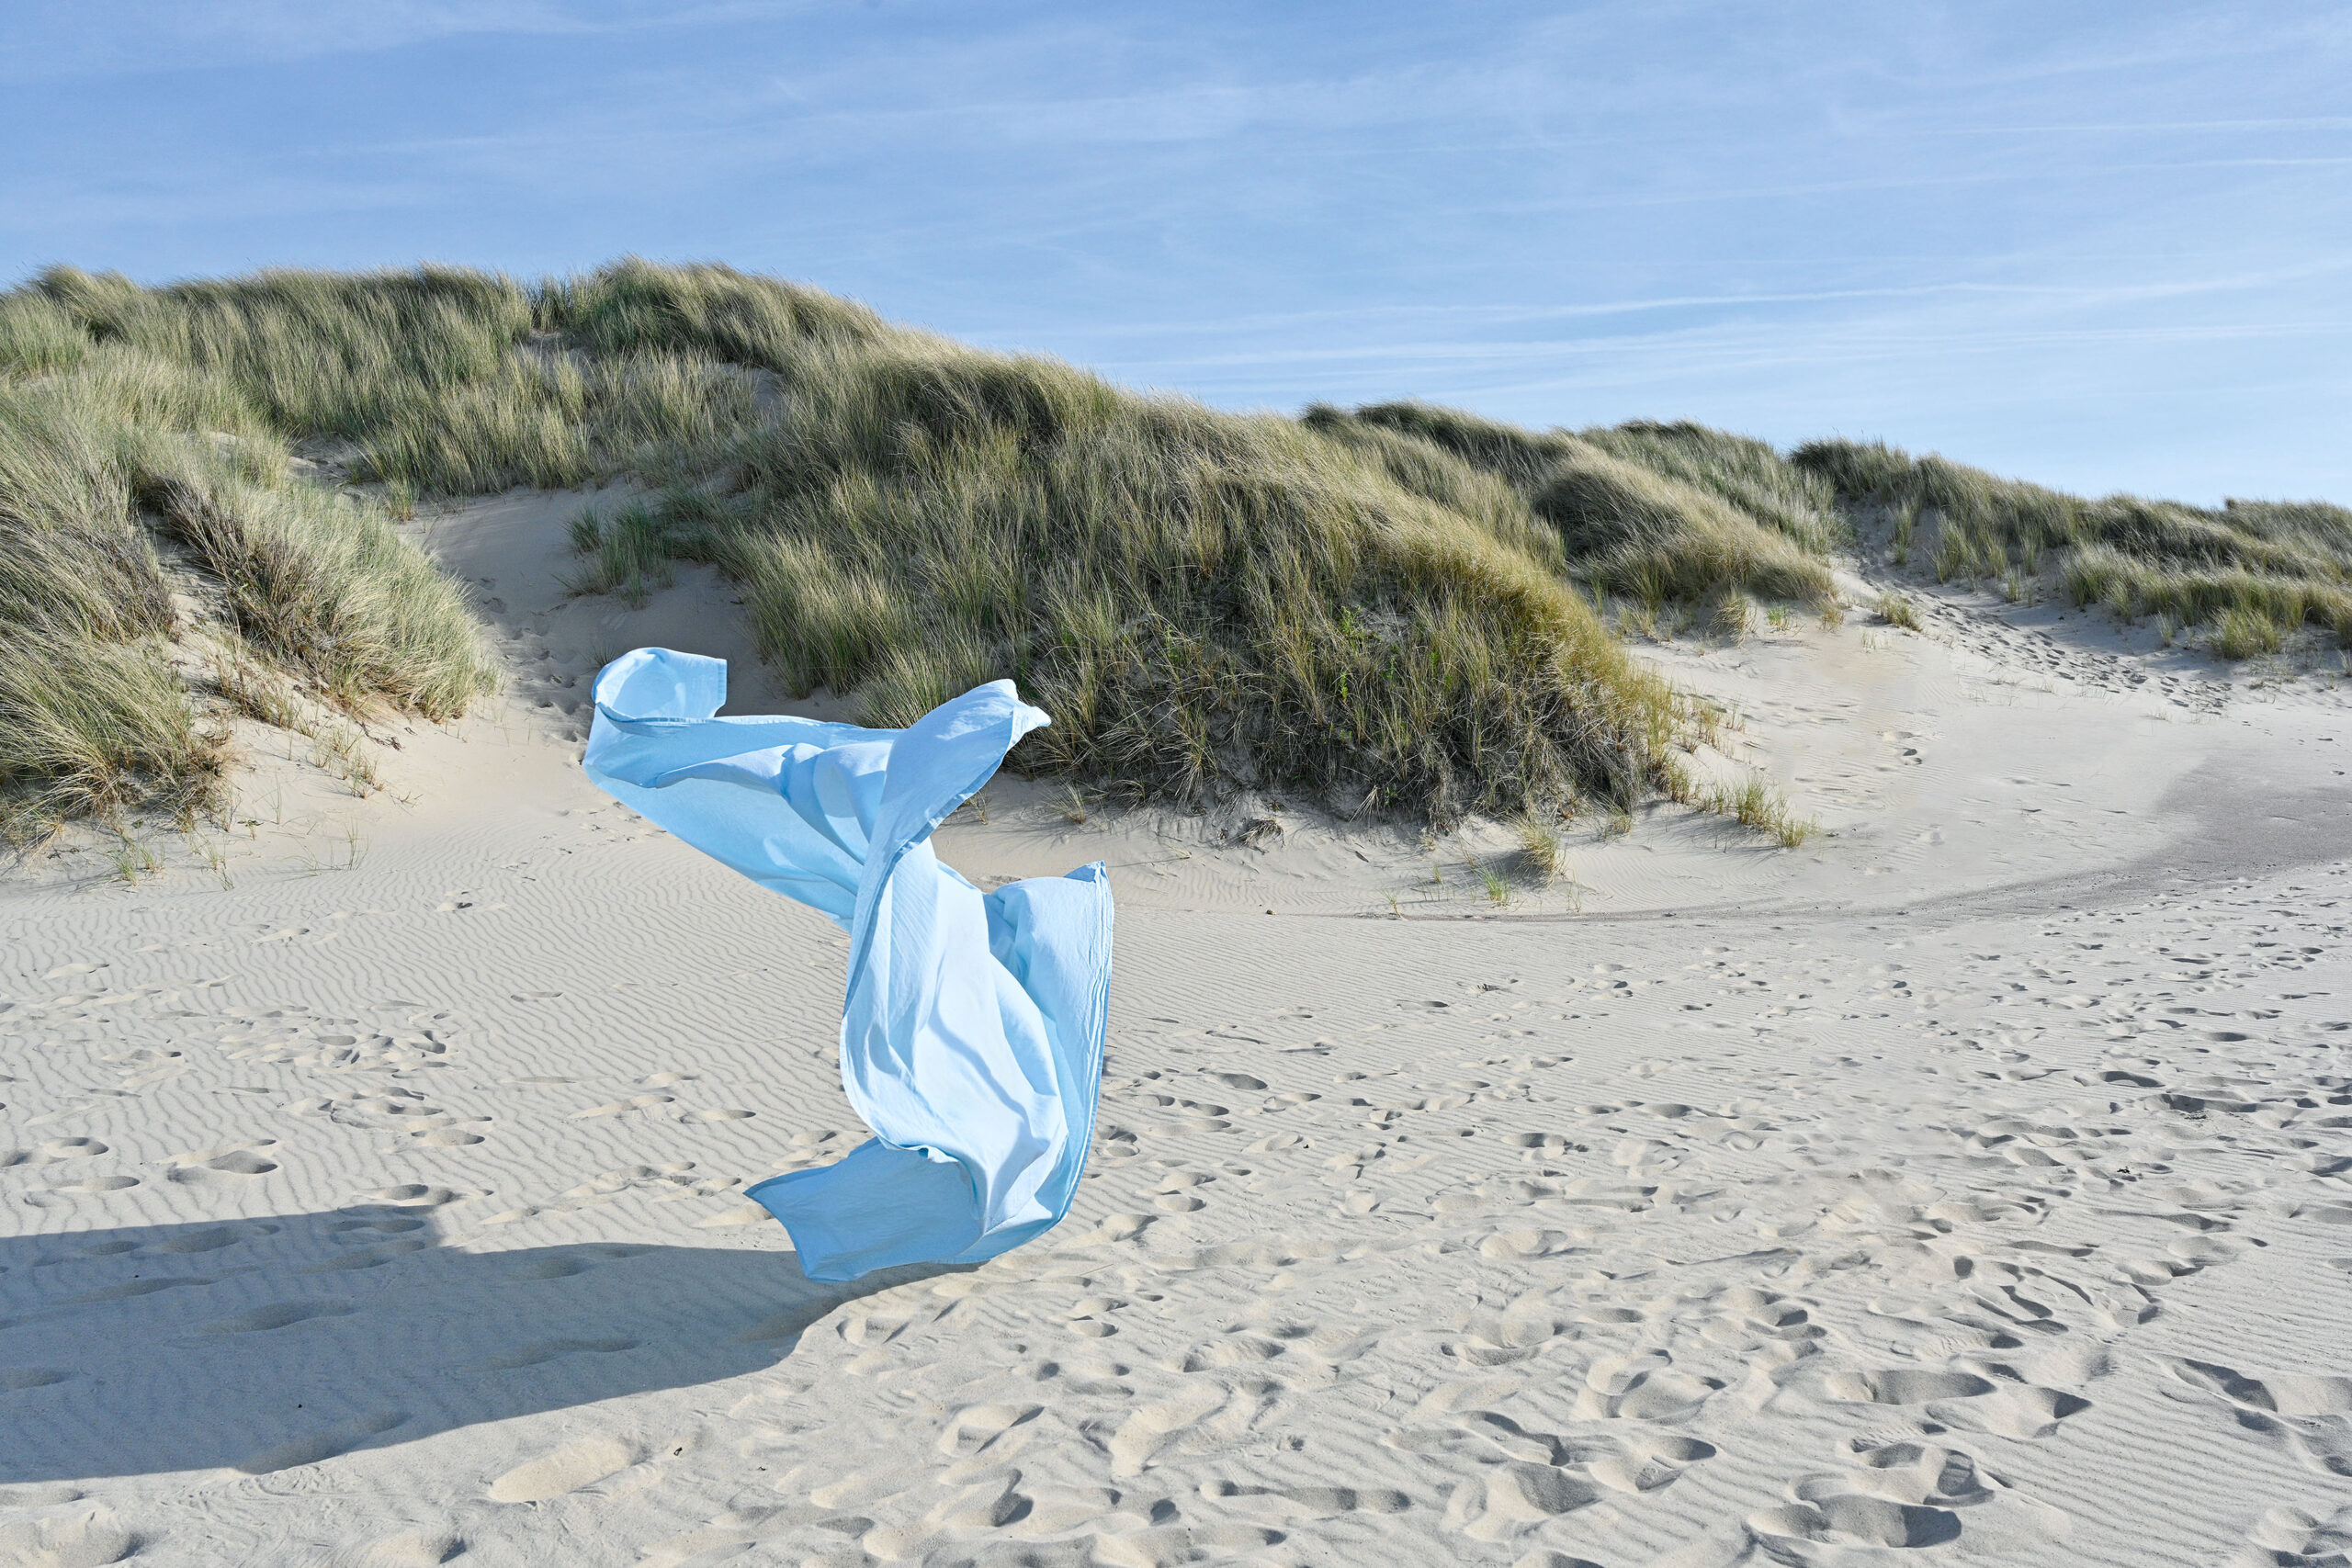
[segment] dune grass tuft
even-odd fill
[[[1019,763],[1188,800],[1228,787],[1303,789],[1349,810],[1401,811],[1447,822],[1473,810],[1510,814],[1589,794],[1632,800],[1648,790],[1685,716],[1673,693],[1628,660],[1504,493],[1444,456],[1333,434],[1293,420],[1218,413],[1176,399],[1139,397],[1053,360],[989,355],[904,333],[889,340],[815,348],[785,375],[785,409],[732,447],[743,489],[739,514],[708,535],[713,556],[741,579],[762,648],[795,687],[854,692],[869,722],[899,725],[976,681],[1010,673],[1057,718],[1026,744]]]
[[[187,690],[156,640],[120,644],[68,635],[35,640],[19,625],[0,627],[0,833],[16,840],[38,836],[65,818],[85,816],[114,817],[131,807],[154,807],[186,821],[216,807],[229,759],[225,737],[200,728]]]
[[[1836,490],[1822,476],[1792,464],[1766,442],[1686,422],[1634,421],[1613,427],[1596,427],[1581,432],[1582,439],[1619,457],[1712,493],[1744,514],[1779,532],[1809,554],[1823,555],[1845,543],[1849,528],[1838,508]]]
[[[1729,592],[1818,604],[1831,596],[1831,575],[1823,555],[1843,534],[1821,479],[1790,467],[1763,444],[1691,424],[1634,423],[1580,433],[1528,431],[1453,410],[1406,402],[1363,406],[1351,414],[1327,408],[1310,410],[1307,423],[1329,430],[1355,423],[1416,438],[1504,481],[1521,496],[1533,514],[1557,531],[1568,570],[1603,592],[1636,600],[1654,609],[1668,600],[1713,601]]]
[[[1522,870],[1540,883],[1548,884],[1566,873],[1567,867],[1564,825],[1565,818],[1531,813],[1522,815],[1512,824],[1520,842],[1518,860]]]
[[[583,558],[582,567],[562,579],[568,591],[576,594],[610,593],[635,607],[642,607],[653,589],[673,584],[678,548],[662,516],[651,504],[639,501],[625,504],[607,516],[591,509],[573,519],[570,536],[575,553]]]
[[[1718,815],[1770,837],[1784,848],[1798,848],[1820,831],[1816,821],[1795,815],[1778,790],[1760,776],[1751,775],[1736,785],[1722,786],[1705,793],[1694,803],[1700,810]]]
[[[1911,599],[1904,593],[1890,591],[1881,594],[1874,607],[1880,620],[1888,625],[1917,633],[1923,629],[1917,607]]]
[[[1989,474],[1933,455],[1918,458],[1881,443],[1821,440],[1796,448],[1791,462],[1829,483],[1847,506],[1881,509],[1893,518],[1897,558],[1907,557],[1914,532],[1934,523],[1932,562],[1939,578],[1996,581],[2011,600],[2031,598],[2035,582],[2052,571],[2075,607],[2105,606],[2127,620],[2163,616],[2172,625],[2205,626],[2205,646],[2219,658],[2240,659],[2278,650],[2285,638],[2305,626],[2323,627],[2352,648],[2352,511],[2321,502],[2228,502],[2217,509],[2125,495],[2088,499]]]
[[[247,388],[195,355],[198,326],[122,281],[54,270],[35,287],[0,297],[0,664],[6,665],[0,726],[0,807],[14,836],[42,832],[63,818],[157,807],[183,819],[220,805],[229,757],[224,736],[206,725],[166,644],[182,628],[174,600],[175,572],[197,603],[221,606],[228,634],[249,651],[350,708],[390,704],[440,717],[459,711],[491,679],[479,629],[454,587],[392,528],[381,508],[293,478],[285,434]]]

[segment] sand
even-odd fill
[[[576,771],[586,676],[613,652],[657,642],[737,660],[737,711],[777,706],[721,582],[693,570],[641,610],[560,594],[565,498],[516,494],[418,525],[475,591],[510,670],[506,695],[459,726],[381,725],[383,791],[364,798],[258,730],[235,835],[127,886],[94,850],[37,859],[0,889],[0,1563],[918,1563],[2089,1564],[2342,1562],[2352,1540],[2352,986],[2342,939],[2352,916],[2351,716],[2332,680],[2225,672],[2076,616],[1930,593],[1924,637],[1852,618],[1644,651],[1744,717],[1713,769],[1762,768],[1826,831],[1786,852],[1663,807],[1613,840],[1580,824],[1566,880],[1487,891],[1498,828],[1429,843],[1268,801],[1198,818],[1124,812],[1003,780],[942,833],[942,853],[979,880],[1112,862],[1121,941],[1102,1128],[1078,1210],[1056,1233],[989,1265],[813,1286],[741,1187],[858,1141],[832,1063],[844,944],[822,919],[742,883],[596,795]]]

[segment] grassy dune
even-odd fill
[[[2352,510],[2325,503],[2230,501],[2218,510],[2123,495],[2090,500],[1986,473],[1932,455],[1919,459],[1883,444],[1822,440],[1795,449],[1792,466],[1826,481],[1849,509],[1872,511],[1888,521],[1898,561],[1918,555],[1939,578],[1992,579],[2019,599],[2051,578],[2077,607],[2104,605],[2124,619],[2163,616],[2170,628],[2201,627],[2208,650],[2228,660],[2278,651],[2284,639],[2306,625],[2325,628],[2341,646],[2352,647]]]
[[[628,478],[645,498],[581,520],[574,587],[639,600],[684,558],[714,561],[740,581],[763,651],[794,687],[851,694],[869,722],[896,726],[976,681],[1010,674],[1057,717],[1016,753],[1015,766],[1178,801],[1248,787],[1447,823],[1476,811],[1552,824],[1587,799],[1618,812],[1657,790],[1704,804],[1673,759],[1710,719],[1628,657],[1600,615],[1607,603],[1711,606],[1716,626],[1746,626],[1752,599],[1831,604],[1830,555],[1873,508],[1935,521],[1937,560],[1971,572],[2058,560],[2077,596],[2259,632],[2315,619],[2346,631],[2341,511],[2083,502],[1880,447],[1817,443],[1794,454],[1687,423],[1535,433],[1415,402],[1247,416],[1130,392],[1055,360],[978,352],[811,289],[723,269],[628,263],[536,285],[452,268],[360,275],[278,272],[158,288],[56,267],[0,301],[0,800],[17,828],[158,804],[185,815],[218,807],[230,761],[216,711],[300,723],[290,690],[329,708],[456,714],[490,683],[490,662],[458,593],[390,525],[422,501]]]
[[[76,308],[78,275],[51,275],[66,286],[0,296],[0,829],[20,839],[73,816],[114,818],[133,807],[157,807],[184,819],[220,808],[230,761],[224,728],[200,710],[237,705],[200,668],[270,668],[333,706],[358,712],[390,705],[440,717],[456,714],[490,683],[491,666],[463,598],[416,548],[398,537],[383,507],[296,479],[283,427],[239,379],[175,345],[174,354],[103,329]]]
[[[1637,423],[1581,432],[1533,432],[1417,402],[1366,406],[1349,414],[1320,406],[1308,412],[1307,423],[1330,432],[1362,425],[1409,436],[1445,451],[1510,485],[1533,514],[1558,532],[1569,570],[1601,591],[1656,604],[1745,593],[1770,599],[1826,603],[1834,590],[1825,556],[1845,532],[1826,485],[1786,463],[1766,444],[1691,424]]]
[[[475,273],[282,274],[152,289],[61,267],[5,299],[0,494],[17,559],[67,551],[69,569],[38,566],[1,612],[62,669],[130,660],[141,727],[58,707],[41,726],[12,727],[0,780],[21,814],[108,813],[141,795],[189,810],[216,798],[222,761],[166,651],[178,624],[161,557],[213,582],[243,648],[332,702],[455,712],[487,679],[480,648],[451,589],[389,530],[386,515],[424,498],[625,476],[662,488],[660,500],[583,527],[581,586],[640,592],[680,555],[717,560],[741,580],[765,649],[793,682],[854,693],[871,721],[899,724],[976,679],[1013,674],[1058,720],[1024,750],[1023,765],[1183,799],[1230,785],[1300,791],[1343,806],[1452,819],[1470,810],[1556,812],[1586,795],[1625,803],[1673,782],[1668,755],[1693,711],[1623,653],[1515,491],[1423,443],[1383,455],[1285,419],[1240,417],[1129,393],[1056,362],[978,354],[813,291],[719,269],[628,265],[533,288]],[[116,616],[43,613],[57,582],[95,584],[108,563],[139,591],[90,590]],[[366,501],[290,476],[293,446],[374,491]],[[25,738],[62,728],[92,755],[71,770]]]

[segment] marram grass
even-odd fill
[[[287,432],[233,376],[156,349],[183,350],[191,337],[158,308],[139,318],[153,344],[97,327],[74,303],[84,293],[151,301],[155,296],[70,274],[55,294],[44,285],[0,297],[0,829],[22,839],[67,818],[155,808],[184,820],[221,807],[231,761],[222,727],[204,719],[170,641],[188,630],[174,603],[174,570],[188,574],[187,587],[229,607],[228,635],[346,708],[400,705],[437,717],[458,713],[492,678],[480,630],[454,587],[415,547],[398,537],[380,506],[297,479],[289,470]]]
[[[2201,627],[2207,651],[2227,660],[2278,651],[2284,639],[2306,626],[2322,628],[2343,646],[2352,647],[2352,511],[2321,502],[2230,501],[2218,509],[2124,495],[2088,499],[1994,475],[1932,455],[1918,459],[1882,443],[1810,442],[1792,454],[1792,465],[1826,481],[1849,508],[1874,510],[1892,519],[1898,559],[1907,556],[1917,538],[1933,535],[1928,558],[1939,578],[1999,581],[2012,598],[2024,597],[2032,580],[2050,575],[2077,608],[2103,607],[2128,620],[2163,616],[2167,625]]]
[[[293,690],[351,710],[389,704],[438,717],[459,711],[491,679],[481,637],[455,588],[390,525],[421,500],[628,479],[638,497],[582,519],[570,587],[641,603],[685,558],[713,562],[738,581],[763,651],[793,686],[851,695],[870,723],[899,725],[976,681],[1011,675],[1056,716],[1012,761],[1095,791],[1188,800],[1249,788],[1447,823],[1473,811],[1551,823],[1589,799],[1612,818],[1661,790],[1791,836],[1755,799],[1707,802],[1678,782],[1677,748],[1706,735],[1709,716],[1627,656],[1599,607],[1656,623],[1665,603],[1694,604],[1731,633],[1801,603],[1838,615],[1828,558],[1871,508],[1892,508],[1947,575],[2054,573],[2076,600],[2210,626],[2216,652],[2259,651],[2306,621],[2352,636],[2347,515],[2335,508],[2080,501],[1884,448],[1821,442],[1793,453],[1687,423],[1533,432],[1417,402],[1245,416],[1131,392],[1056,360],[985,353],[902,327],[821,291],[722,268],[629,262],[537,284],[450,267],[348,275],[285,271],[153,288],[62,266],[0,298],[0,643],[11,668],[0,789],[18,820],[217,802],[226,756],[169,657],[175,572],[210,582],[245,693]],[[295,452],[344,482],[341,489],[295,477]]]

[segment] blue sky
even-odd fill
[[[1873,435],[2074,489],[2352,499],[2352,9],[2338,4],[1604,4],[1052,5],[747,0],[283,0],[162,5],[9,0],[0,33],[0,277],[61,259],[156,281],[277,265],[363,266],[436,259],[537,275],[633,253],[776,272],[863,299],[888,314],[992,345],[1052,351],[1125,380],[1244,409],[1419,396],[1540,426],[1689,416],[1790,443],[1815,434]]]

